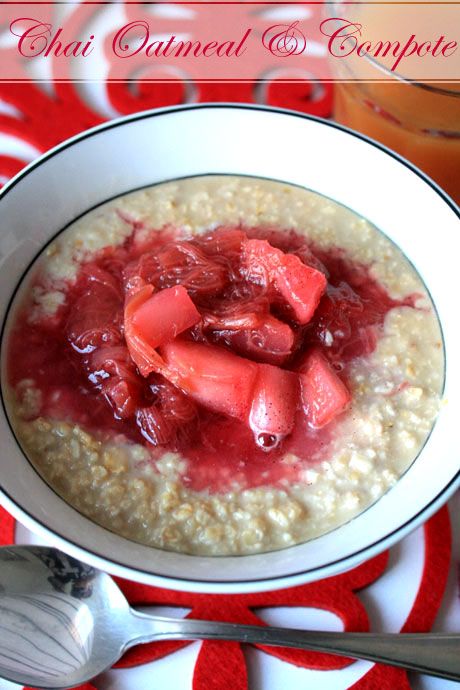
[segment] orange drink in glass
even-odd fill
[[[370,83],[338,82],[335,86],[335,117],[338,121],[379,141],[408,159],[435,180],[456,202],[460,204],[460,85],[441,85],[423,84],[400,81],[396,79],[388,82]]]
[[[435,180],[456,202],[460,203],[460,47],[450,51],[450,58],[418,54],[396,59],[393,47],[398,41],[402,46],[409,36],[415,40],[432,46],[437,36],[447,41],[453,38],[460,19],[460,4],[436,0],[431,3],[394,3],[359,1],[351,3],[332,3],[327,5],[328,26],[340,26],[344,21],[352,24],[354,33],[349,37],[339,40],[340,45],[335,45],[331,65],[335,80],[335,118],[340,122],[379,141],[406,158]],[[363,56],[355,46],[360,44],[365,48]],[[392,48],[385,51],[383,46],[391,43]],[[340,59],[342,52],[347,55],[346,60]],[[376,46],[381,43],[382,50],[376,51]]]

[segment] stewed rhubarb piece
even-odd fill
[[[125,310],[125,336],[132,358],[144,377],[153,371],[162,371],[161,360],[155,350],[159,346],[172,339],[198,322],[201,317],[185,288],[179,285],[154,293],[151,284],[142,288],[133,296],[129,298]]]
[[[249,419],[249,424],[254,434],[257,444],[266,451],[278,445],[281,440],[290,433],[293,429],[299,394],[298,376],[294,373],[268,364],[259,364],[255,383],[253,399]]]
[[[307,324],[311,319],[327,286],[327,280],[324,274],[316,269],[304,264],[297,256],[286,254],[281,267],[277,270],[275,281],[275,285],[285,300],[289,303],[293,310],[296,320],[301,324]]]
[[[124,331],[126,343],[131,357],[142,376],[146,377],[153,371],[161,372],[163,368],[163,363],[161,358],[152,346],[148,344],[139,332],[133,322],[133,317],[140,307],[147,302],[153,293],[153,286],[147,284],[132,296],[127,298],[124,311]]]
[[[255,329],[260,325],[268,309],[267,304],[250,303],[245,303],[241,300],[231,300],[226,303],[218,305],[218,307],[212,310],[203,309],[201,312],[202,324],[204,331],[218,334],[222,332],[238,332],[243,329]]]
[[[128,380],[122,379],[117,377],[113,377],[101,387],[101,391],[109,402],[114,412],[115,417],[121,419],[129,419],[134,415],[136,408],[136,401],[139,394],[139,389],[137,385]]]
[[[192,300],[183,286],[178,285],[154,293],[132,313],[132,323],[138,333],[151,347],[156,348],[168,341],[173,339],[185,330],[199,322],[201,317]]]
[[[84,358],[83,363],[89,382],[102,393],[113,409],[116,419],[128,419],[133,416],[141,397],[142,383],[131,360],[128,349],[124,345],[99,347]]]
[[[236,227],[230,226],[222,226],[206,234],[200,239],[200,243],[204,251],[211,256],[223,256],[228,258],[235,254],[236,258],[240,253],[242,244],[247,238],[246,233],[242,230]]]
[[[83,355],[91,352],[98,347],[109,345],[115,345],[122,342],[122,320],[120,312],[123,301],[122,291],[111,276],[107,272],[100,270],[94,270],[94,275],[90,278],[84,273],[77,285],[83,283],[84,289],[76,300],[72,310],[69,314],[65,328],[65,335],[75,351]]]
[[[174,434],[174,425],[162,412],[157,406],[152,405],[148,407],[138,409],[136,413],[136,423],[143,437],[154,446],[159,445],[165,445],[170,441]]]
[[[310,425],[317,428],[323,427],[348,406],[351,400],[351,396],[346,386],[334,370],[326,358],[318,348],[313,348],[306,355],[299,368],[299,374],[301,389],[301,399],[304,412]]]
[[[185,434],[189,431],[190,423],[196,415],[196,407],[191,398],[167,381],[159,377],[156,381],[150,382],[150,390],[154,398],[154,403],[137,409],[135,415],[136,424],[144,438],[152,445],[164,445],[168,443],[175,444],[181,434]]]
[[[311,266],[304,264],[299,257],[292,254],[287,254],[272,246],[265,240],[251,239],[243,243],[242,258],[242,269],[249,279],[261,285],[274,286],[292,310],[295,320],[300,324],[304,325],[310,321],[327,286],[327,278],[322,272]]]
[[[294,346],[295,338],[295,334],[289,325],[281,321],[270,314],[264,317],[256,328],[250,329],[246,328],[233,333],[227,338],[231,347],[241,354],[257,361],[275,365],[281,365],[291,354]]]
[[[219,347],[177,339],[164,345],[160,350],[166,366],[164,376],[198,402],[213,411],[243,420],[247,420],[251,403],[253,390],[258,368],[256,364]]]

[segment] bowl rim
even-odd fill
[[[125,577],[136,577],[138,581],[168,586],[173,589],[183,589],[187,582],[189,591],[259,591],[312,581],[345,570],[358,564],[364,560],[378,554],[401,539],[421,524],[439,509],[460,485],[460,468],[446,486],[427,504],[408,520],[385,536],[350,554],[323,565],[286,574],[253,579],[201,579],[155,574],[149,571],[131,567],[99,554],[93,550],[89,550],[52,529],[21,506],[0,486],[0,498],[8,510],[21,522],[34,531],[44,535],[66,551],[113,573]],[[66,149],[100,132],[105,131],[137,121],[178,112],[197,110],[211,110],[230,109],[271,112],[317,122],[325,126],[340,130],[386,153],[426,182],[460,219],[460,209],[451,197],[432,179],[403,157],[377,141],[336,122],[288,109],[252,104],[218,102],[182,105],[152,109],[113,119],[86,130],[66,140],[47,151],[29,164],[0,189],[0,201],[24,178],[47,161]],[[8,313],[7,309],[1,329],[1,339],[3,336]],[[9,421],[2,394],[2,403],[9,426]]]

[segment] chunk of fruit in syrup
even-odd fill
[[[296,338],[295,334],[291,327],[270,314],[268,314],[256,329],[242,329],[227,336],[226,342],[239,353],[249,357],[259,362],[263,362],[274,365],[281,365],[288,359],[293,350]]]
[[[299,395],[299,383],[297,374],[268,364],[259,364],[254,388],[253,397],[249,419],[249,424],[258,445],[265,450],[269,450],[277,445],[286,436],[290,434],[293,428]]]
[[[154,289],[152,285],[146,285],[132,296],[127,298],[124,311],[124,331],[126,343],[128,347],[131,358],[138,368],[143,377],[148,376],[152,371],[161,372],[164,368],[164,364],[161,358],[154,348],[148,344],[145,340],[138,332],[133,322],[133,316],[138,310],[152,295]]]
[[[151,347],[156,348],[173,339],[185,330],[193,326],[201,320],[200,314],[183,286],[180,285],[164,289],[154,293],[136,309],[132,313],[130,317],[137,334]]]
[[[346,386],[334,370],[326,358],[318,348],[313,348],[307,353],[299,367],[302,407],[310,425],[316,428],[323,427],[348,406],[351,400],[351,396]]]
[[[320,271],[303,263],[300,258],[292,254],[286,254],[280,250],[273,247],[265,240],[251,239],[243,243],[242,252],[242,263],[243,271],[250,280],[262,285],[274,285],[291,308],[296,320],[303,325],[309,322],[327,286],[326,276]]]
[[[257,364],[234,354],[221,347],[186,341],[178,339],[164,345],[160,350],[166,366],[164,376],[194,399],[211,410],[247,421],[252,398],[254,383],[257,373]]]

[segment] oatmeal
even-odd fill
[[[195,554],[245,554],[278,549],[311,539],[351,519],[384,494],[415,459],[430,432],[439,408],[443,376],[443,347],[436,315],[422,282],[402,253],[369,223],[327,198],[294,186],[253,178],[207,176],[162,184],[120,197],[91,211],[59,235],[38,259],[17,297],[8,333],[7,376],[9,413],[22,448],[49,484],[79,511],[114,532],[148,545]]]

